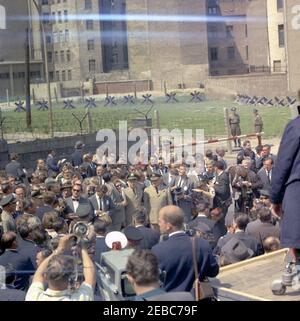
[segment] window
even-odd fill
[[[64,22],[68,22],[68,10],[64,10]]]
[[[53,24],[56,23],[56,13],[54,12],[52,12],[52,22]]]
[[[285,38],[284,29],[284,25],[278,25],[278,33],[279,43],[279,47],[284,47],[285,45]]]
[[[43,13],[43,19],[42,17],[43,23],[48,24],[50,23],[50,14],[48,13]]]
[[[54,43],[58,43],[59,41],[58,36],[60,35],[56,32],[53,32],[53,41]]]
[[[71,81],[72,79],[72,71],[70,70],[68,70],[68,81]]]
[[[245,48],[245,54],[246,52],[245,56],[246,54],[246,60],[249,60],[249,47],[248,44]]]
[[[218,11],[218,9],[215,5],[214,7],[208,7],[208,14],[211,15],[216,15]]]
[[[89,72],[95,72],[96,70],[96,61],[94,60],[89,60]]]
[[[62,72],[62,81],[66,81],[66,72],[64,69]]]
[[[67,28],[65,31],[65,42],[69,42],[69,31]]]
[[[281,60],[277,60],[273,61],[273,68],[274,72],[281,72]]]
[[[60,72],[58,71],[56,71],[55,75],[56,73],[56,78],[55,76],[56,80],[56,81],[60,81]]]
[[[70,50],[67,50],[66,55],[67,61],[70,62],[71,60],[71,54]]]
[[[89,30],[93,30],[93,20],[86,20],[86,29]]]
[[[54,62],[58,63],[57,62],[59,61],[58,56],[58,51],[55,51],[54,56]]]
[[[51,63],[53,59],[53,55],[52,52],[47,52],[47,58],[48,62],[50,62]]]
[[[233,47],[228,47],[227,50],[228,59],[234,59],[235,57],[235,48]]]
[[[64,33],[65,32],[61,31],[59,33],[59,42],[65,42],[65,38]]]
[[[58,23],[62,23],[62,15],[60,10],[58,13]]]
[[[88,9],[92,9],[92,1],[90,0],[85,0],[85,9],[87,10]]]
[[[208,37],[211,38],[218,38],[217,26],[209,26],[208,29]]]
[[[42,5],[48,5],[48,0],[42,0]]]
[[[50,73],[49,71],[49,81],[54,81],[54,74],[52,70]]]
[[[233,38],[233,27],[231,24],[230,26],[226,26],[226,38],[229,39]]]
[[[211,61],[217,61],[218,59],[218,48],[210,48],[210,57]]]
[[[46,38],[46,42],[47,44],[51,44],[52,42],[52,37],[49,35],[47,35]]]
[[[65,55],[64,51],[61,51],[60,54],[61,63],[64,63],[65,61]]]
[[[283,9],[283,0],[277,0],[277,10],[279,11]]]
[[[89,51],[91,51],[95,49],[94,44],[94,40],[88,40],[87,44],[88,50]]]

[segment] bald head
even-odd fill
[[[167,229],[167,230],[160,232],[164,232],[171,233],[175,231],[182,230],[183,228],[184,216],[183,212],[180,208],[176,206],[171,205],[162,208],[159,213],[160,228],[162,229],[163,224]]]

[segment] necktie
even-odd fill
[[[269,170],[267,173],[269,183],[271,183],[271,174]]]

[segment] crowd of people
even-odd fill
[[[0,199],[1,212],[0,229],[0,272],[5,271],[3,283],[0,287],[0,300],[55,301],[103,300],[100,294],[95,263],[101,265],[101,254],[115,249],[109,246],[106,239],[109,234],[117,231],[123,233],[127,239],[126,248],[134,249],[127,263],[127,276],[136,293],[135,300],[145,300],[162,297],[166,299],[183,300],[192,298],[195,279],[191,238],[196,239],[196,258],[200,281],[217,276],[220,267],[279,249],[279,218],[272,214],[269,198],[273,168],[276,164],[276,157],[272,154],[270,145],[259,146],[253,151],[250,141],[244,141],[234,164],[227,161],[225,148],[220,147],[213,151],[207,149],[201,163],[187,164],[184,160],[179,164],[173,162],[169,165],[164,164],[161,156],[152,156],[147,164],[140,163],[136,165],[110,164],[102,159],[98,161],[96,155],[84,153],[85,145],[78,141],[70,160],[60,159],[52,149],[46,159],[38,159],[34,169],[24,169],[17,154],[10,154],[10,161],[0,175],[1,192]],[[75,231],[80,228],[79,223],[83,223],[88,229],[84,239],[79,242]],[[165,276],[163,284],[159,283],[159,271],[163,271]]]

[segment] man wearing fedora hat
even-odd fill
[[[243,242],[235,238],[232,238],[222,247],[220,256],[219,260],[220,266],[223,266],[239,262],[250,258],[254,256],[254,251],[249,248],[247,248]]]
[[[146,209],[148,218],[150,222],[152,228],[159,230],[158,221],[158,214],[161,208],[165,206],[173,204],[171,193],[169,188],[163,184],[161,174],[156,172],[156,173],[153,172],[150,177],[151,185],[144,190],[144,205]]]
[[[236,109],[237,108],[233,107],[231,109],[232,112],[229,117],[229,124],[231,132],[231,135],[234,137],[239,136],[241,135],[240,122],[240,117],[238,113],[237,114]],[[234,140],[235,144],[235,147],[241,147],[241,141],[240,139],[236,139]]]
[[[16,206],[17,200],[13,193],[8,195],[1,200],[0,205],[3,209],[1,215],[1,223],[3,230],[4,233],[11,231],[16,232],[16,224],[14,219],[12,215],[16,210]]]

